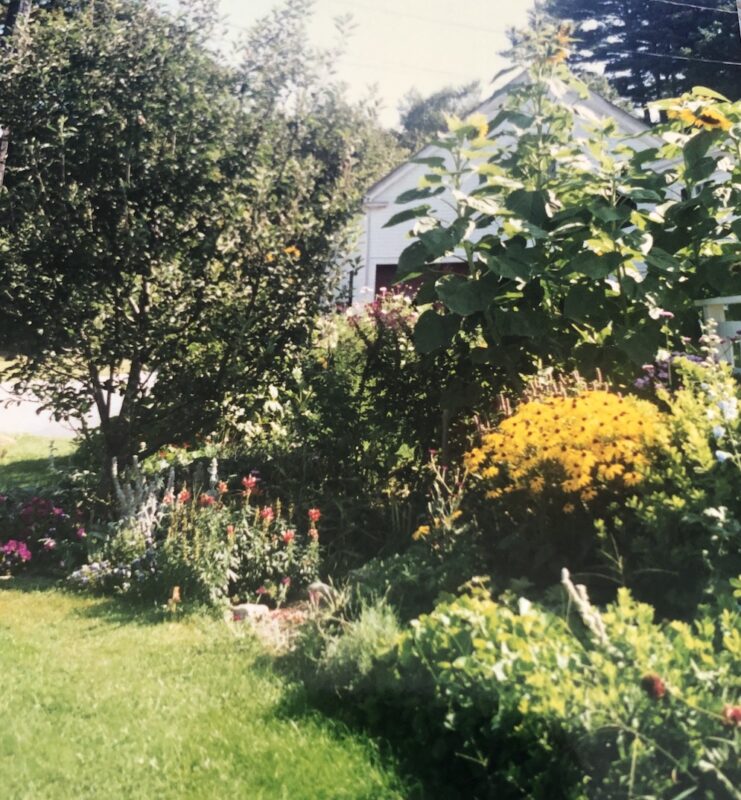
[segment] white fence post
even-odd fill
[[[712,298],[695,302],[696,306],[702,308],[705,322],[712,320],[716,323],[716,334],[724,340],[718,345],[718,355],[720,359],[733,365],[737,371],[741,368],[741,320],[727,320],[727,307],[734,305],[741,305],[741,295],[722,297]]]

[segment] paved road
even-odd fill
[[[75,430],[70,424],[55,421],[49,412],[39,411],[40,402],[30,394],[19,398],[11,392],[9,384],[0,384],[0,432],[13,435],[21,433],[53,438],[70,439],[75,436]],[[97,413],[91,411],[87,419],[89,425],[96,426],[99,420]],[[8,400],[14,400],[13,405],[5,405]]]
[[[0,384],[0,432],[11,434],[18,434],[22,433],[55,438],[73,438],[75,434],[74,430],[67,424],[54,421],[48,412],[39,412],[39,402],[33,397],[23,397],[18,404],[6,406],[6,401],[15,397],[9,390],[7,386]]]

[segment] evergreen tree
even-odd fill
[[[573,65],[604,65],[604,72],[621,95],[641,106],[660,97],[676,96],[698,85],[710,87],[734,100],[741,98],[741,41],[734,0],[543,0],[542,9],[557,20],[572,20],[576,25],[574,36],[578,41],[572,60]],[[733,65],[717,62],[739,62]]]
[[[435,137],[438,132],[446,128],[445,114],[466,114],[480,101],[480,84],[476,81],[459,86],[448,86],[425,97],[416,89],[410,90],[400,102],[399,109],[401,125],[400,142],[405,146],[413,150],[422,146]]]

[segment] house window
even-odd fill
[[[380,295],[382,288],[390,291],[394,289],[394,283],[397,266],[396,264],[379,264],[376,268],[376,276],[374,290],[374,296]],[[434,269],[442,274],[451,273],[462,274],[464,275],[468,273],[468,267],[464,262],[456,261],[458,262],[443,263],[435,264]],[[418,289],[422,283],[421,277],[404,282],[404,286],[414,290]]]

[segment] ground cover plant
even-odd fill
[[[259,645],[249,636],[231,634],[220,620],[195,617],[166,620],[149,618],[103,599],[77,596],[27,581],[0,582],[0,667],[7,685],[0,698],[3,726],[0,753],[4,797],[20,800],[115,797],[154,798],[252,797],[343,798],[407,798],[410,790],[370,741],[307,710],[296,687],[284,684],[264,662]]]

